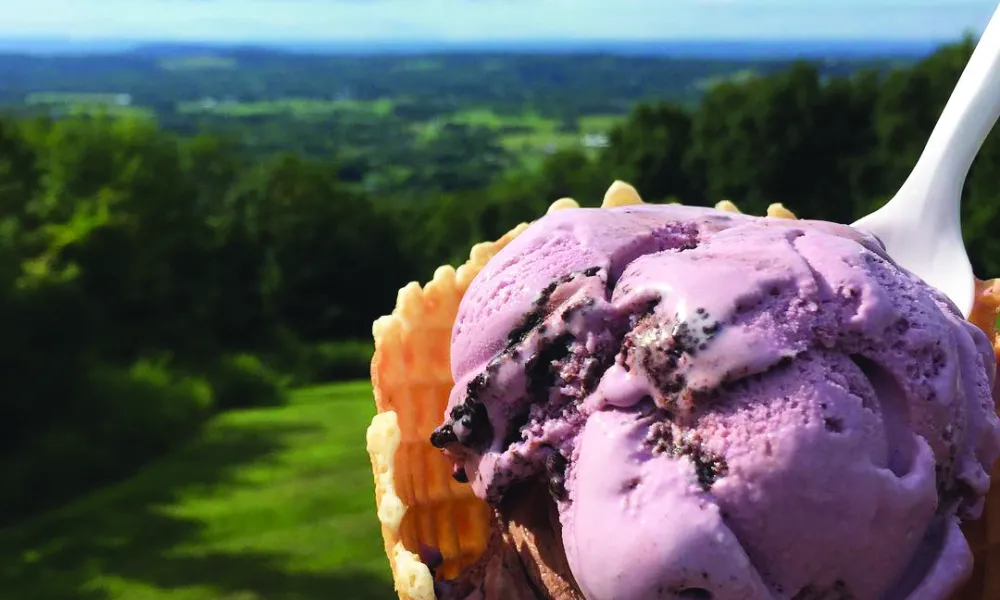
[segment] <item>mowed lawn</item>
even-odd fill
[[[296,391],[289,406],[224,414],[212,421],[196,439],[122,483],[91,495],[63,509],[0,532],[0,598],[23,600],[370,600],[394,598],[373,505],[372,478],[364,446],[365,430],[374,410],[368,383],[349,383]]]

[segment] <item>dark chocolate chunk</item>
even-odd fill
[[[623,341],[624,364],[632,363],[632,367],[639,366],[643,369],[662,394],[657,400],[661,407],[677,405],[687,385],[682,368],[686,357],[693,357],[708,348],[710,340],[719,332],[720,326],[718,322],[696,325],[683,321],[671,324],[662,322],[653,318],[646,318],[637,323]],[[705,320],[709,314],[703,308],[696,310],[698,317]],[[693,318],[697,323],[700,318]]]
[[[695,468],[697,481],[704,491],[708,491],[718,479],[728,474],[728,466],[723,458],[716,456],[704,449],[698,440],[688,435],[676,437],[669,422],[660,421],[651,425],[644,442],[651,446],[653,454],[663,454],[668,453],[676,457],[686,456],[691,460]]]
[[[442,425],[433,431],[430,438],[430,442],[434,447],[443,449],[450,444],[457,443],[458,439],[451,425],[447,423]]]
[[[654,454],[665,453],[673,447],[673,435],[671,427],[669,423],[659,422],[652,424],[645,440],[647,444],[651,446]]]
[[[546,457],[546,468],[549,473],[559,472],[563,472],[568,464],[564,456],[559,452],[554,450]]]
[[[606,354],[602,357],[597,357],[586,364],[581,380],[581,386],[584,394],[588,394],[595,390],[600,381],[602,374],[613,364],[614,356]]]
[[[593,276],[600,272],[600,267],[591,267],[579,273],[570,273],[554,280],[541,290],[538,297],[534,301],[530,309],[518,326],[512,329],[507,338],[507,349],[509,350],[524,340],[530,332],[540,326],[549,310],[549,303],[553,294],[559,286],[571,281],[581,274],[588,277]]]
[[[548,456],[545,463],[546,471],[549,479],[548,486],[551,493],[555,499],[562,500],[566,499],[565,478],[565,472],[568,464],[564,456],[557,451],[553,450]]]
[[[504,448],[508,448],[514,444],[523,440],[522,429],[529,423],[530,417],[530,411],[526,408],[522,413],[513,416],[509,424],[509,431],[504,441]]]
[[[488,376],[484,373],[480,373],[473,378],[467,385],[466,394],[467,398],[477,402],[481,394],[485,389],[488,383]]]
[[[693,450],[688,453],[689,458],[694,462],[698,481],[704,491],[708,491],[718,479],[726,475],[728,471],[728,467],[723,459],[710,455],[699,448],[697,452]]]
[[[555,372],[553,368],[553,364],[565,358],[570,354],[570,345],[575,338],[570,334],[566,333],[559,336],[547,343],[533,356],[526,361],[525,368],[527,379],[527,391],[530,397],[539,403],[544,402],[548,399],[548,393],[555,381]]]
[[[452,428],[460,444],[475,450],[481,450],[489,446],[493,435],[486,407],[481,402],[467,400],[452,409],[450,416],[453,423]]]
[[[633,329],[641,323],[650,319],[656,308],[663,299],[658,293],[639,305],[629,316],[629,328]]]

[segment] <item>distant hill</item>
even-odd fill
[[[742,59],[917,57],[929,54],[944,42],[940,40],[825,40],[721,41],[716,40],[584,41],[549,40],[521,41],[448,42],[436,41],[393,41],[349,42],[303,41],[228,43],[217,42],[181,43],[115,39],[85,40],[50,38],[0,38],[0,53],[67,55],[134,53],[151,56],[180,56],[211,51],[257,48],[298,53],[333,55],[411,55],[431,53],[483,53],[608,54],[624,56],[671,56],[687,58]]]

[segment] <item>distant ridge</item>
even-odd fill
[[[661,40],[640,41],[586,40],[490,41],[473,42],[415,41],[336,42],[316,41],[220,42],[168,42],[125,40],[87,40],[35,38],[0,38],[0,53],[47,55],[69,55],[133,53],[158,56],[175,56],[232,50],[257,50],[330,55],[398,55],[440,53],[482,53],[611,54],[627,56],[673,56],[682,58],[731,59],[841,58],[897,57],[919,57],[929,54],[942,44],[953,40],[775,40],[771,41]]]

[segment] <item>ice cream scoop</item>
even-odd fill
[[[490,260],[469,287],[459,308],[451,344],[454,385],[444,421],[430,439],[455,460],[457,477],[495,507],[525,483],[545,479],[558,506],[564,547],[575,582],[588,600],[677,598],[754,599],[827,597],[864,599],[921,597],[946,598],[972,571],[972,557],[959,528],[960,519],[978,516],[1000,446],[1000,432],[992,396],[996,364],[989,340],[940,293],[893,263],[874,239],[849,227],[829,223],[760,218],[683,206],[628,205],[611,208],[561,210],[533,224]]]
[[[379,320],[375,325],[376,355],[371,369],[379,413],[369,430],[368,443],[376,479],[378,511],[397,589],[402,600],[429,600],[435,598],[504,598],[504,590],[517,589],[519,594],[528,593],[540,599],[577,600],[584,597],[580,587],[607,585],[609,566],[622,568],[623,560],[594,560],[586,566],[588,559],[577,550],[576,568],[571,572],[567,556],[571,540],[560,522],[567,514],[565,493],[582,485],[567,480],[574,468],[603,470],[594,464],[613,459],[614,452],[582,452],[568,460],[561,454],[542,447],[537,457],[543,464],[539,476],[527,478],[530,483],[507,482],[506,491],[497,494],[491,506],[473,495],[471,486],[446,477],[455,467],[434,450],[429,441],[434,426],[441,424],[453,379],[448,369],[450,336],[458,311],[458,300],[469,297],[469,286],[481,279],[483,267],[507,262],[503,249],[526,233],[526,226],[521,225],[496,243],[481,244],[474,248],[469,261],[458,269],[440,268],[432,281],[423,287],[412,284],[401,291],[397,306],[392,315]],[[744,477],[737,468],[740,460],[727,455],[726,447],[719,447],[711,440],[728,439],[738,449],[740,439],[755,439],[762,444],[769,444],[772,457],[793,457],[786,465],[802,464],[808,458],[829,460],[817,470],[835,470],[838,459],[842,462],[851,457],[822,457],[822,453],[775,453],[775,441],[798,431],[798,440],[832,440],[848,446],[859,443],[859,437],[851,433],[856,421],[838,422],[836,413],[828,424],[825,419],[829,416],[823,410],[822,433],[819,428],[818,413],[803,409],[798,415],[812,418],[814,437],[801,435],[810,428],[794,427],[796,419],[761,424],[748,438],[739,420],[721,418],[723,402],[721,396],[714,399],[714,409],[705,411],[700,425],[707,427],[714,419],[715,425],[696,436],[676,435],[673,427],[656,426],[656,415],[664,411],[657,404],[662,398],[652,399],[652,407],[642,398],[636,407],[622,401],[593,403],[601,417],[590,418],[577,438],[598,441],[596,445],[591,441],[580,442],[580,448],[612,448],[616,443],[632,444],[640,436],[642,447],[626,461],[626,468],[642,471],[644,464],[651,475],[644,489],[657,489],[664,486],[676,494],[678,488],[670,483],[672,477],[687,476],[695,494],[711,495],[736,488],[734,476]],[[946,598],[968,565],[968,547],[965,540],[953,525],[956,519],[932,519],[933,523],[917,535],[921,540],[910,553],[909,562],[903,573],[892,583],[894,598]],[[993,507],[985,520],[966,522],[965,530],[976,554],[976,569],[973,577],[955,600],[987,600],[995,597],[1000,581],[990,577],[989,567],[1000,537],[993,532]],[[731,524],[740,520],[720,511],[715,517],[709,509],[708,514],[685,525],[686,529],[669,537],[676,548],[678,540],[693,539],[692,532],[711,537],[711,533],[721,533],[724,542],[727,537],[714,518],[721,517],[721,521],[743,546],[743,551],[755,567],[759,562],[754,551],[748,551],[742,539],[745,534]],[[915,474],[926,473],[926,464],[914,460],[911,475],[898,476],[899,458],[888,454],[889,439],[900,439],[899,435],[885,435],[889,429],[875,427],[876,439],[870,443],[869,458],[884,471],[886,463],[896,479],[920,479]],[[994,286],[980,285],[972,319],[991,335],[995,335],[994,319],[1000,306],[1000,295]],[[799,598],[864,598],[864,587],[852,590],[846,581],[835,580],[824,588],[819,580],[798,590]],[[686,563],[688,567],[708,555],[725,558],[732,564],[739,564],[737,548],[731,544],[714,545],[705,543]],[[759,527],[775,530],[774,540],[794,537],[795,511],[791,510],[777,519],[759,520]],[[615,587],[616,592],[639,589],[653,578],[656,568],[638,568],[639,561],[632,565],[622,587]],[[976,493],[965,490],[948,496],[953,500],[942,514],[976,513]],[[845,370],[860,369],[861,376],[854,372],[855,381],[885,391],[884,381],[869,363],[850,361]],[[605,206],[628,206],[639,202],[638,196],[630,186],[615,184],[605,198]],[[587,551],[590,546],[614,546],[626,531],[612,528],[605,537],[579,537]],[[750,487],[743,515],[749,514],[769,495],[767,486]],[[711,587],[673,587],[667,597],[702,598],[713,591]],[[972,454],[984,462],[989,462],[992,427],[988,418],[981,432],[985,444]],[[593,506],[601,503],[601,486],[620,494],[611,483],[615,477],[589,480],[598,493],[587,492]],[[619,398],[627,398],[632,385],[623,385],[611,372],[612,377],[603,377],[599,383],[618,393]],[[848,230],[844,235],[880,257],[879,247],[862,234]],[[791,598],[791,592],[778,590],[769,582],[773,575],[766,574],[760,578],[772,597]],[[786,477],[797,472],[807,480],[815,475],[808,469],[775,470],[772,474],[775,478]],[[746,223],[749,217],[714,214],[713,220],[717,225],[728,220]],[[878,422],[882,412],[862,406],[859,414],[865,414],[870,422]],[[586,281],[578,276],[561,285],[582,290]],[[575,514],[586,522],[596,513],[578,505]],[[772,206],[768,214],[777,217],[794,217],[780,206]],[[572,294],[564,294],[565,290],[552,294],[557,304],[571,301]],[[553,204],[553,210],[576,207],[572,201],[564,200]],[[831,519],[820,519],[818,530],[832,532]],[[715,587],[715,600],[724,600],[730,592]],[[796,359],[779,368],[787,371],[801,368]],[[985,349],[982,337],[973,343],[981,358]],[[517,286],[506,292],[508,301],[517,302]],[[480,474],[466,466],[465,476],[477,481]],[[647,466],[668,462],[675,468],[651,469]],[[805,493],[806,486],[792,490],[789,499]],[[905,553],[914,547],[905,543],[893,550]],[[717,208],[730,211],[735,210],[731,203],[723,202]],[[699,404],[692,404],[695,410],[687,416],[699,419]],[[756,385],[761,386],[773,377],[764,373]],[[530,473],[534,467],[516,465],[522,474]],[[886,559],[871,564],[871,569],[884,568]],[[973,458],[968,474],[973,481],[976,462]],[[920,500],[924,496],[907,492],[900,495]],[[791,222],[783,224],[774,223],[773,228],[796,227]],[[809,537],[812,526],[810,522],[800,533]],[[963,482],[963,477],[953,470],[952,481]],[[660,507],[661,515],[667,503],[653,502],[653,509]],[[841,438],[835,437],[828,427],[841,430]],[[832,227],[838,232],[846,229],[820,224],[819,230]],[[487,487],[479,486],[479,493],[488,498]],[[715,230],[723,232],[734,228],[714,226]],[[932,447],[933,460],[937,465],[939,457]],[[917,501],[912,504],[917,509],[927,510]],[[748,589],[754,592],[756,581],[750,581]],[[632,485],[633,479],[625,479],[625,489]],[[822,503],[823,493],[811,500]],[[816,401],[802,403],[815,409]],[[684,510],[685,502],[682,497],[677,504]],[[648,562],[657,555],[639,557]],[[934,418],[924,422],[933,429]],[[744,443],[745,454],[754,449]],[[618,279],[628,279],[624,269]],[[786,411],[785,417],[796,415],[795,411]],[[836,489],[828,489],[826,495],[836,494]],[[493,461],[494,466],[503,466],[503,461]],[[805,552],[815,558],[817,550]],[[984,372],[990,370],[984,358]],[[975,339],[975,330],[966,334]],[[931,303],[940,307],[939,298]],[[826,393],[837,387],[826,386]],[[645,531],[639,529],[637,541]],[[697,399],[698,394],[692,394],[689,399]],[[599,588],[589,594],[602,593]],[[580,467],[579,462],[593,465]],[[867,539],[865,534],[854,540]],[[869,402],[877,408],[880,402]],[[964,438],[971,439],[967,429]],[[694,468],[685,471],[684,464]],[[658,542],[658,536],[647,536]],[[838,479],[833,487],[843,484]],[[944,487],[936,492],[941,497]],[[645,428],[645,435],[636,435]],[[611,305],[616,301],[613,291]],[[926,489],[915,485],[914,490]],[[502,308],[504,301],[495,304]],[[647,256],[639,252],[637,258]],[[845,407],[836,403],[838,410]],[[800,559],[808,563],[807,556]]]

